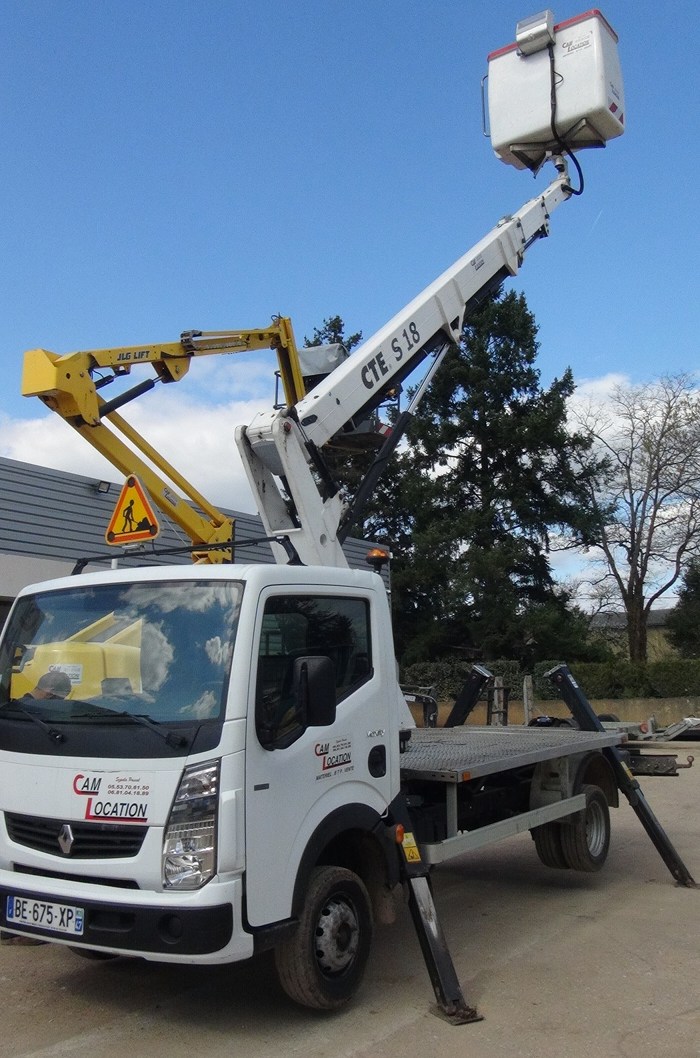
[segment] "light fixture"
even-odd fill
[[[551,10],[546,10],[518,22],[516,26],[516,40],[520,54],[526,56],[545,49],[555,42],[554,17]]]
[[[104,480],[100,480],[93,485],[93,487],[97,493],[102,494],[107,494],[110,492],[111,484],[110,482]]]
[[[380,547],[374,547],[368,551],[365,559],[375,572],[381,575],[383,566],[389,562],[391,556],[389,551]]]

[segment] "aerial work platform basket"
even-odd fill
[[[537,169],[548,155],[600,146],[623,133],[625,125],[625,107],[617,35],[599,10],[594,9],[556,25],[551,11],[546,11],[518,23],[515,42],[488,55],[488,106],[490,133],[493,149],[501,160],[520,169]]]

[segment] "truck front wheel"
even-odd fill
[[[561,839],[563,855],[569,867],[575,870],[590,872],[598,871],[603,865],[607,857],[610,840],[610,820],[607,799],[600,787],[593,785],[584,785],[581,791],[586,797],[586,806],[573,823],[561,825]]]
[[[289,997],[304,1006],[319,1009],[337,1009],[352,997],[361,983],[371,944],[373,929],[372,910],[367,890],[359,877],[345,868],[325,866],[315,868],[311,875],[305,900],[297,929],[275,949],[275,962],[281,985]]]

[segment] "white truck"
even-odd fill
[[[653,821],[636,783],[624,774],[617,731],[556,729],[416,729],[397,681],[389,601],[380,575],[348,569],[340,545],[351,504],[324,468],[323,447],[379,404],[422,360],[432,357],[432,370],[458,338],[471,307],[507,276],[516,274],[529,245],[548,234],[550,213],[572,194],[562,150],[563,131],[546,148],[558,171],[549,187],[507,218],[381,330],[309,391],[237,431],[237,439],[278,564],[108,569],[28,587],[17,597],[0,641],[0,930],[61,943],[88,957],[132,956],[184,964],[224,964],[272,947],[282,986],[296,1002],[332,1010],[358,990],[376,922],[391,921],[396,897],[405,890],[439,1007],[455,1023],[479,1018],[461,993],[427,881],[432,866],[487,843],[530,830],[539,858],[550,867],[597,871],[606,859],[610,835],[609,806],[618,804],[618,787],[637,805],[674,877],[689,886],[693,880]],[[26,384],[86,435],[103,419],[114,422],[119,401],[105,403],[88,388],[102,360],[83,353],[79,373],[70,358],[44,354],[42,384]],[[150,356],[133,349],[114,357],[121,375]],[[530,24],[521,62],[540,62]],[[557,29],[545,18],[546,54],[555,52]],[[182,340],[182,358],[194,356],[192,333]],[[79,375],[81,391],[62,402]],[[575,689],[568,673],[553,674]],[[590,12],[578,29],[589,33]]]

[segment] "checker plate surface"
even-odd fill
[[[473,727],[445,729],[413,729],[406,750],[400,757],[402,777],[429,779],[447,782],[458,782],[563,756],[595,750],[620,743],[624,736],[619,732],[585,732],[567,728]]]

